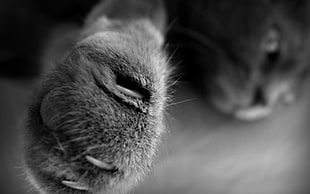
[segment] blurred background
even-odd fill
[[[267,119],[250,123],[233,120],[211,110],[187,82],[181,82],[173,88],[175,92],[174,101],[169,104],[166,118],[167,129],[160,155],[150,177],[132,193],[147,193],[218,194],[310,194],[310,173],[309,164],[310,114],[309,85],[303,97],[295,104],[277,111],[274,115]],[[81,25],[85,16],[98,0],[68,0],[64,1],[56,0],[1,0],[0,5],[0,139],[0,194],[13,194],[36,193],[28,187],[20,163],[19,152],[20,142],[19,135],[23,128],[21,123],[23,113],[31,95],[31,90],[36,84],[41,73],[48,69],[50,61],[65,52]]]

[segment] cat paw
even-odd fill
[[[78,43],[63,60],[56,64],[54,70],[44,77],[34,94],[34,98],[29,106],[26,114],[24,138],[24,162],[26,171],[31,182],[40,192],[49,194],[54,193],[122,193],[128,191],[148,173],[151,167],[164,126],[162,121],[166,98],[168,73],[166,59],[160,48],[155,44],[142,44],[141,37],[118,33],[103,32],[89,37]]]

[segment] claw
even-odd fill
[[[101,161],[94,158],[90,156],[86,156],[86,159],[91,163],[96,166],[105,170],[112,170],[116,168],[112,165]]]
[[[63,181],[60,183],[64,184],[64,185],[74,189],[81,190],[89,190],[89,188],[81,185],[79,183],[70,181]]]
[[[131,90],[119,85],[116,85],[117,89],[128,95],[133,97],[136,98],[142,99],[143,97],[143,95],[133,90]]]

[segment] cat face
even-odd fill
[[[195,25],[195,22],[189,24],[189,28],[201,36],[199,43],[203,45],[196,62],[199,64],[197,73],[204,72],[199,81],[201,87],[214,106],[224,113],[229,113],[240,119],[250,120],[262,118],[267,116],[276,108],[284,104],[292,103],[296,98],[299,89],[307,74],[308,68],[308,39],[307,7],[306,3],[300,1],[296,3],[280,1],[273,3],[266,1],[213,1],[211,0],[202,5],[195,4],[196,13],[201,13],[189,17],[191,21],[198,21],[204,25]]]

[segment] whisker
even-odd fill
[[[88,152],[92,150],[92,149],[101,148],[105,146],[106,145],[94,145],[96,146],[92,146],[88,147],[86,151]]]
[[[174,25],[179,19],[176,17],[168,24],[167,25],[163,33],[163,34],[167,34],[170,30],[172,30]]]
[[[206,49],[210,49],[210,48],[217,52],[222,54],[227,55],[225,51],[216,43],[206,36],[198,32],[191,29],[180,27],[176,27],[172,30],[175,30],[176,32],[186,36],[196,41],[194,43],[198,44],[202,46],[202,48]]]
[[[177,52],[177,50],[178,50],[180,46],[179,45],[174,48],[172,49],[174,50],[169,53],[169,58],[168,56],[167,62],[170,63],[172,59]],[[166,43],[165,48],[163,49],[168,50],[170,46],[170,43]]]
[[[85,177],[87,176],[88,172],[87,170],[79,177],[77,182],[82,182]]]
[[[65,144],[66,144],[74,142],[84,141],[90,138],[89,136],[81,136],[79,137],[65,141],[65,142],[62,143]]]
[[[105,146],[106,145],[94,145],[96,146],[91,146],[86,149],[86,150],[72,158],[73,161],[78,159],[79,158],[83,157],[84,154],[89,153],[92,149],[101,148]]]
[[[56,133],[52,132],[51,133],[57,142],[58,147],[59,145],[59,150],[63,152],[65,154],[67,154],[66,150],[64,148],[59,139],[55,134]],[[58,149],[57,146],[56,148]]]
[[[26,189],[26,193],[33,193],[35,190],[35,188],[31,186],[28,186]]]
[[[171,83],[168,83],[170,84],[166,87],[170,88],[174,86],[178,83],[179,83],[179,80],[183,77],[181,76],[180,76]]]
[[[198,98],[190,98],[192,99],[181,100],[183,101],[175,102],[167,105],[169,106],[173,106],[185,103],[195,101],[193,100],[198,100]]]
[[[83,151],[83,152],[79,154],[74,157],[71,158],[72,161],[74,161],[80,158],[89,151],[87,150]]]

